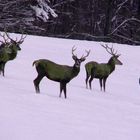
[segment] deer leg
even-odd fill
[[[86,88],[88,88],[88,80],[90,76],[86,70],[86,81],[85,79],[86,83]]]
[[[59,97],[61,97],[62,91],[64,92],[64,97],[67,98],[66,95],[66,83],[60,83],[60,93]]]
[[[36,79],[33,81],[34,83],[35,88],[36,92],[36,93],[40,93],[40,89],[39,86],[40,82],[44,76],[45,75],[38,75]]]
[[[2,72],[2,65],[0,61],[0,76]]]
[[[91,70],[91,76],[89,82],[90,89],[92,89],[91,82],[92,84],[92,81],[96,74],[96,70],[94,66]]]
[[[67,92],[66,88],[66,84],[64,84],[63,91],[64,89],[64,94],[65,100],[67,98],[66,93]]]
[[[5,76],[5,73],[3,68],[2,73],[2,75]]]
[[[3,76],[5,76],[4,67],[5,69],[5,64],[2,63],[1,66],[1,70],[0,75],[2,73]]]
[[[89,85],[90,89],[92,89],[92,85],[91,84],[94,77],[95,76],[91,76],[89,81]]]
[[[99,79],[101,91],[102,91],[102,79]]]
[[[104,93],[105,91],[106,82],[107,78],[104,78],[103,81]]]
[[[2,68],[0,66],[0,76],[2,72]]]
[[[62,93],[63,87],[63,86],[61,82],[60,83],[60,92],[59,96],[60,98]]]
[[[4,77],[5,75],[5,63],[2,68],[2,73]]]

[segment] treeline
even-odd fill
[[[56,18],[51,17],[47,22],[43,22],[40,18],[35,18],[34,12],[30,9],[30,5],[34,0],[16,0],[18,7],[17,9],[15,4],[13,9],[10,8],[5,11],[7,12],[0,13],[0,15],[5,14],[0,22],[1,26],[2,21],[10,22],[11,20],[14,24],[12,27],[10,23],[9,26],[5,23],[5,25],[11,32],[16,32],[20,30],[24,30],[28,33],[33,34],[53,36],[59,37],[79,39],[93,40],[102,41],[108,41],[122,43],[140,45],[140,0],[50,0],[49,6],[57,13],[58,17]],[[8,0],[4,0],[6,5],[6,3],[8,4]],[[13,15],[8,16],[12,11]],[[21,24],[17,24],[17,20],[18,21]],[[4,27],[0,26],[0,30]],[[10,2],[15,0],[9,0]],[[18,19],[18,15],[19,17],[21,20]],[[19,4],[22,3],[22,6]],[[22,12],[22,14],[18,14]]]

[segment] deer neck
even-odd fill
[[[76,67],[75,64],[72,68],[72,74],[71,72],[72,78],[73,78],[77,76],[80,71],[80,67]]]
[[[17,49],[15,47],[11,47],[11,49],[10,60],[13,60],[17,55]]]
[[[108,65],[110,69],[110,73],[112,73],[115,69],[115,62],[111,57],[110,60],[109,60],[107,65]]]

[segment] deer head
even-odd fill
[[[10,41],[11,45],[11,47],[16,47],[18,49],[16,50],[21,50],[20,45],[20,43],[21,45],[26,37],[26,34],[24,37],[23,34],[21,36],[19,40],[18,41],[16,37],[16,40],[12,39],[6,31],[5,34]]]
[[[110,56],[112,56],[110,60],[113,60],[114,61],[116,65],[122,65],[123,63],[118,59],[121,54],[117,54],[117,50],[116,52],[114,49],[112,44],[112,47],[109,47],[106,43],[105,45],[101,44],[102,47],[105,48],[108,53],[112,55]]]
[[[77,57],[78,56],[74,54],[74,52],[76,49],[73,45],[72,52],[72,57],[75,62],[74,66],[78,68],[80,68],[81,62],[85,61],[86,57],[88,57],[89,53],[90,55],[90,49],[88,52],[86,49],[86,53],[87,53],[84,57],[84,54],[80,59]]]

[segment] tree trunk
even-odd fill
[[[138,7],[137,14],[140,19],[140,0],[138,0]]]
[[[107,3],[107,7],[105,17],[105,23],[104,32],[104,36],[105,36],[109,33],[110,25],[110,17],[111,11],[112,1],[114,0],[108,0]]]

